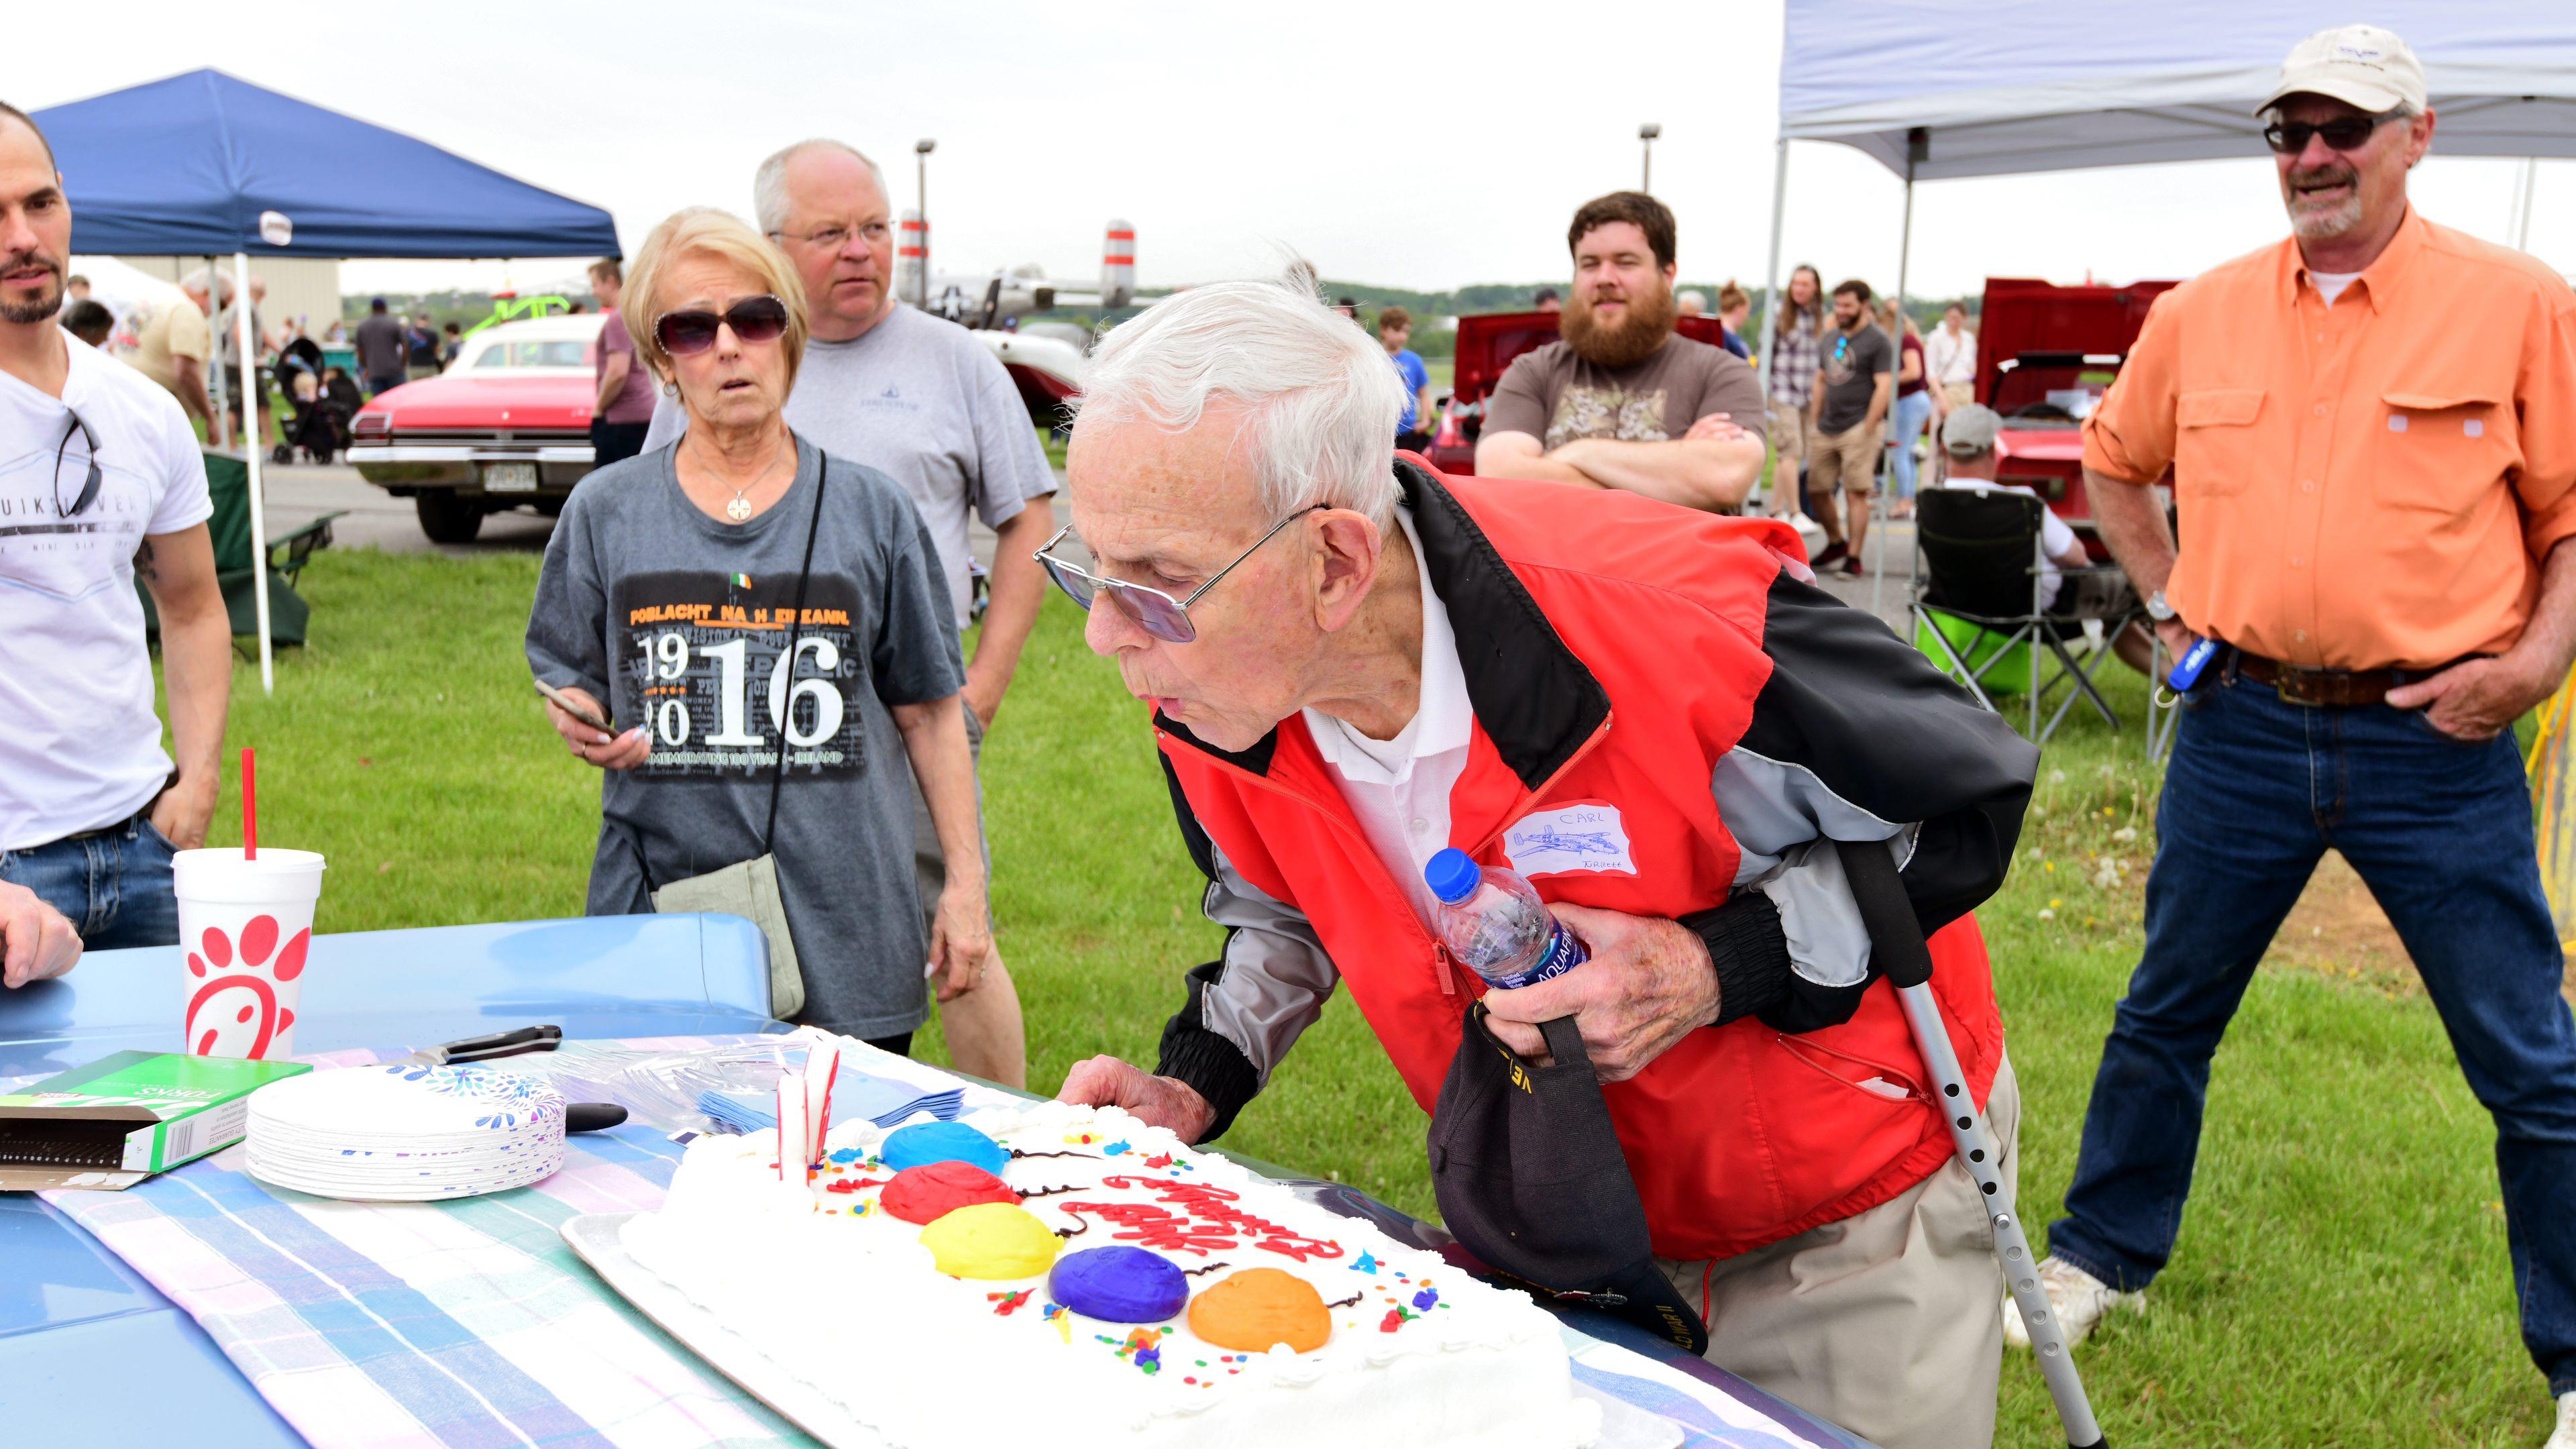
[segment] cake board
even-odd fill
[[[658,1327],[764,1405],[830,1449],[893,1449],[882,1436],[821,1392],[776,1365],[766,1354],[626,1253],[620,1231],[637,1212],[581,1214],[560,1224],[560,1236],[606,1285]],[[1577,1384],[1574,1391],[1601,1404],[1603,1430],[1591,1449],[1674,1449],[1685,1439],[1679,1424]]]

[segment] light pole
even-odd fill
[[[1660,123],[1648,122],[1640,125],[1638,133],[1643,152],[1643,159],[1640,191],[1651,193],[1651,148],[1654,141],[1661,135]]]
[[[935,149],[936,141],[932,138],[923,138],[916,141],[914,148],[917,162],[917,202],[921,225],[919,266],[915,302],[916,307],[926,311],[930,281],[930,260],[929,227],[926,199],[926,158]]]

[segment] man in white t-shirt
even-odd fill
[[[2070,526],[2042,501],[2042,575],[2038,590],[2042,611],[2096,618],[2119,613],[2134,600],[2134,590],[2125,576],[2113,573],[2079,575],[2073,595],[2065,595],[2063,569],[2089,569],[2093,562]],[[1995,482],[2000,415],[1982,404],[1971,403],[1951,410],[1940,432],[1949,467],[1945,488],[2008,493],[2038,499],[2036,492],[2027,486]],[[2111,641],[2122,660],[2143,674],[2151,672],[2151,644],[2142,629],[2133,622]]]
[[[48,144],[25,114],[0,105],[0,619],[0,868],[0,881],[33,891],[95,949],[175,943],[179,937],[171,877],[172,852],[201,844],[213,807],[230,680],[230,629],[215,573],[207,520],[212,512],[202,458],[180,405],[143,375],[72,339],[57,326],[72,218]],[[163,749],[136,577],[150,590],[160,617],[176,762]]]

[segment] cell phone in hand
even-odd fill
[[[611,724],[590,707],[541,680],[531,680],[535,688],[540,694],[580,722],[603,732],[614,732]]]

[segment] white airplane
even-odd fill
[[[1095,289],[1059,286],[1047,278],[1042,267],[1033,263],[987,273],[932,273],[925,287],[922,273],[926,232],[918,211],[906,210],[900,218],[895,283],[898,297],[974,330],[997,329],[1007,320],[1060,307],[1108,308],[1129,305],[1135,297],[1134,227],[1122,220],[1110,220],[1105,231],[1101,276]]]
[[[896,295],[977,333],[1009,371],[1034,421],[1047,428],[1063,425],[1066,402],[1080,392],[1090,338],[1078,326],[1039,322],[1010,331],[1004,324],[1058,307],[1107,308],[1129,305],[1135,300],[1134,228],[1124,220],[1110,220],[1105,229],[1101,276],[1096,289],[1081,290],[1056,286],[1035,263],[985,274],[935,273],[923,278],[925,230],[917,210],[905,210],[900,219],[895,281]]]

